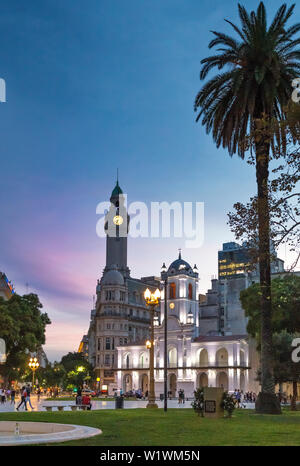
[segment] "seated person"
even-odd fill
[[[91,398],[87,395],[83,395],[85,396],[82,396],[82,400],[81,404],[87,406],[88,406],[87,410],[91,410],[92,406],[91,402]]]

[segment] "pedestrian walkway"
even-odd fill
[[[46,411],[45,406],[51,406],[55,407],[60,406],[68,406],[63,410],[67,411],[71,411],[70,405],[75,405],[75,401],[65,401],[61,400],[51,401],[45,401],[45,398],[41,398],[39,402],[37,400],[37,396],[33,395],[31,397],[31,402],[35,411]],[[97,401],[92,400],[92,410],[107,409],[115,409],[115,401],[101,401],[97,400]],[[124,409],[130,409],[145,408],[148,402],[145,400],[128,401],[124,400]],[[191,408],[191,401],[187,401],[183,404],[178,404],[178,400],[168,400],[168,408],[173,409],[178,409]],[[0,412],[15,412],[18,405],[21,399],[17,399],[15,405],[11,405],[9,401],[3,404],[0,404]],[[159,408],[163,408],[165,402],[158,400],[156,402]],[[254,409],[255,406],[254,403],[247,403],[246,406],[247,409]],[[25,412],[24,407],[21,407],[19,412]],[[31,411],[30,407],[28,405],[28,411]]]

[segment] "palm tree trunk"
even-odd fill
[[[297,380],[293,380],[292,384],[293,386],[293,393],[291,401],[291,411],[296,411],[297,409],[296,400],[297,402]]]
[[[258,228],[260,285],[261,297],[260,301],[261,315],[261,392],[257,398],[256,411],[262,413],[269,413],[269,414],[281,412],[280,405],[275,394],[275,386],[272,367],[273,363],[272,340],[272,313],[271,290],[271,271],[270,248],[270,226],[269,203],[268,188],[269,166],[269,153],[270,147],[269,143],[262,140],[256,144],[256,175],[258,195]]]

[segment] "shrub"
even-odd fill
[[[227,417],[231,417],[233,412],[235,408],[235,401],[233,395],[230,395],[227,391],[223,393],[223,397],[222,399],[221,406],[227,413]]]
[[[191,404],[191,405],[195,412],[197,412],[199,417],[200,416],[200,414],[202,418],[204,415],[204,393],[203,388],[200,388],[195,391],[194,392],[194,400]]]

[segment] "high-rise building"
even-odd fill
[[[82,354],[84,357],[84,358],[88,359],[88,335],[84,335],[81,340],[79,345],[78,350],[77,352]]]
[[[9,280],[8,279],[5,273],[1,272],[0,273],[0,296],[4,298],[6,300],[10,299],[10,298],[15,292],[13,286]]]
[[[258,266],[253,264],[251,260],[250,248],[244,243],[240,245],[234,242],[223,243],[222,251],[218,251],[218,277],[220,280],[225,279],[229,279],[243,277],[249,273],[253,276],[258,275]],[[273,243],[271,243],[270,251],[272,255],[271,269],[271,273],[279,273],[284,271],[284,261],[278,258]]]

